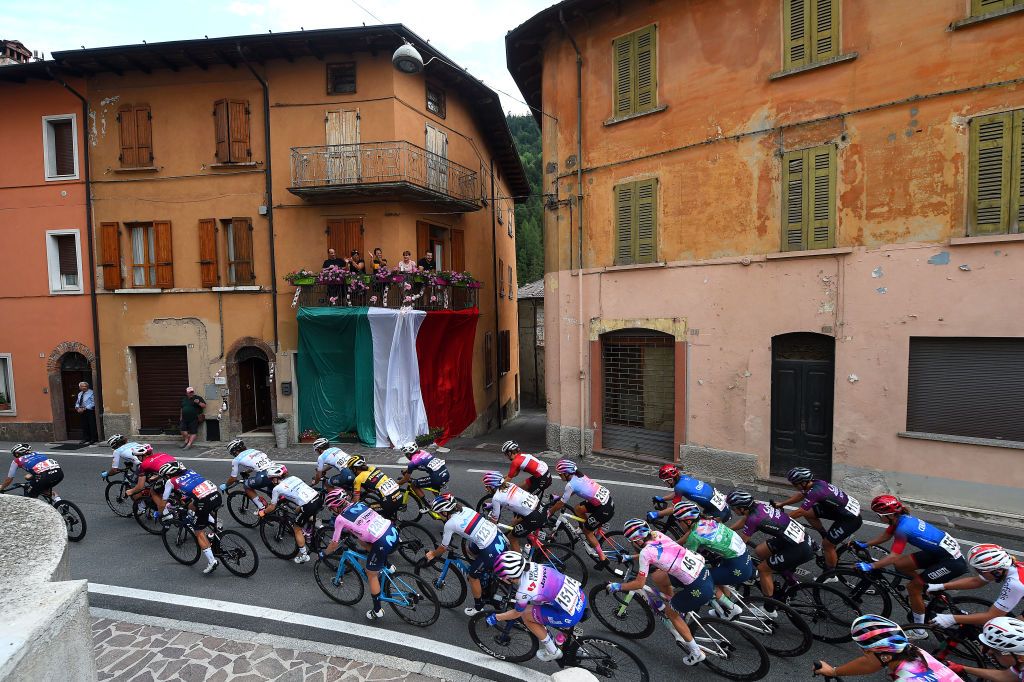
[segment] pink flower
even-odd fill
[[[406,303],[411,303],[413,299],[412,298],[411,296],[406,296],[403,298],[403,302]]]
[[[338,301],[338,297],[334,296],[336,297],[330,297],[329,300],[332,305],[336,305]]]
[[[370,300],[370,302],[375,304],[378,300],[378,297],[376,296],[371,296],[369,300]]]
[[[436,295],[430,297],[430,302],[433,303],[437,302],[437,300],[438,300]]]
[[[412,289],[412,285],[410,283],[406,282],[403,286],[404,291],[408,291]]]

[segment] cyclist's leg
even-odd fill
[[[773,557],[778,556],[774,550],[770,547],[768,542],[763,542],[755,547],[755,555],[761,560],[757,565],[757,569],[761,590],[764,596],[771,598],[774,594],[774,580],[772,568],[769,561]]]
[[[381,613],[381,586],[379,576],[379,572],[388,565],[388,557],[398,540],[398,531],[393,526],[388,532],[371,545],[362,544],[367,553],[367,558],[365,566],[372,600],[372,610],[377,618]]]
[[[845,517],[835,520],[827,532],[822,533],[822,548],[825,560],[826,570],[835,568],[838,562],[837,547],[850,538],[863,525],[863,518],[859,517]]]
[[[671,600],[671,608],[667,607],[665,613],[676,631],[684,639],[682,644],[692,657],[704,658],[697,644],[693,640],[692,634],[680,615],[692,612],[696,612],[713,599],[714,591],[714,584],[707,569],[703,569],[699,577],[686,586],[673,577],[670,582],[677,588]],[[689,659],[685,662],[692,664]]]
[[[522,620],[531,633],[535,635],[539,640],[543,641],[549,636],[545,626],[546,620],[542,611],[542,607],[536,605],[531,608],[526,609],[522,614]]]
[[[730,597],[731,591],[722,588],[741,585],[753,577],[756,572],[748,552],[734,558],[722,560],[718,565],[710,569],[712,580],[716,584],[715,597],[716,601],[723,609],[722,614],[731,614],[734,610],[734,603]]]
[[[499,534],[489,546],[480,549],[477,555],[472,561],[469,566],[467,581],[474,599],[474,609],[479,611],[483,609],[482,588],[480,580],[483,574],[491,571],[495,560],[500,554],[509,548],[504,536]]]

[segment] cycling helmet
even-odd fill
[[[488,471],[483,474],[482,481],[484,486],[490,488],[497,488],[501,486],[504,481],[502,474],[496,471]]]
[[[978,638],[983,644],[1000,652],[1019,655],[1024,654],[1024,622],[1016,618],[1005,616],[990,619],[984,626]]]
[[[568,475],[574,474],[578,469],[576,464],[570,460],[566,459],[561,459],[556,464],[556,470],[559,474]]]
[[[401,452],[408,457],[414,454],[419,450],[415,443],[408,443],[400,448]]]
[[[512,440],[508,440],[502,445],[501,449],[502,453],[507,454],[511,452],[516,452],[520,450],[518,443]]]
[[[640,519],[633,518],[626,521],[623,527],[623,532],[626,538],[631,541],[635,541],[645,539],[651,535],[651,530],[647,523]]]
[[[695,504],[686,500],[678,502],[674,505],[672,514],[677,521],[684,522],[694,521],[700,517],[701,509]]]
[[[507,551],[500,554],[493,562],[493,570],[498,577],[511,580],[519,578],[525,571],[528,563],[526,559],[521,553],[513,551]]]
[[[664,464],[659,470],[658,476],[662,480],[674,480],[680,473],[677,467],[671,464]]]
[[[132,448],[131,453],[133,455],[140,460],[152,454],[152,446],[147,444],[145,445],[138,445]]]
[[[883,516],[901,513],[904,511],[904,507],[900,500],[896,497],[888,494],[884,494],[875,497],[872,501],[870,507],[876,513]]]
[[[358,467],[365,466],[366,462],[358,455],[353,455],[348,458],[345,464],[345,468],[352,469]]]
[[[1011,567],[1014,563],[1012,557],[1000,546],[993,544],[978,544],[971,548],[967,555],[967,559],[969,566],[977,571],[994,571]]]
[[[337,511],[348,507],[351,501],[347,493],[342,488],[335,488],[327,492],[325,499],[326,506],[332,510]]]
[[[244,442],[240,439],[233,439],[228,445],[228,454],[234,456],[246,449]]]
[[[166,463],[161,466],[158,471],[158,474],[166,479],[169,478],[173,478],[180,475],[186,471],[186,467],[183,465],[175,461]]]
[[[899,653],[903,651],[909,646],[909,642],[902,628],[896,623],[881,616],[869,614],[860,616],[854,620],[851,626],[851,634],[854,641],[864,650],[877,653]]]
[[[127,442],[126,437],[120,434],[114,434],[106,440],[106,444],[111,448],[114,449],[123,445]]]
[[[458,504],[454,497],[448,493],[443,493],[433,498],[430,503],[430,509],[436,513],[446,513],[450,514],[456,510]]]
[[[754,504],[754,500],[752,495],[742,490],[734,490],[727,495],[726,500],[727,505],[731,508],[742,509],[748,509],[752,508]]]
[[[802,483],[808,483],[814,480],[813,473],[808,469],[804,467],[794,467],[788,471],[786,476],[789,482],[794,485]]]
[[[315,440],[312,444],[313,449],[317,452],[321,452],[330,446],[330,442],[327,438],[321,437]]]
[[[282,478],[286,476],[288,472],[286,466],[278,464],[273,464],[264,471],[268,478]]]
[[[31,453],[31,447],[26,443],[20,443],[11,448],[11,454],[16,457],[25,455]]]

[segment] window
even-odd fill
[[[117,115],[119,130],[121,151],[119,157],[122,168],[141,168],[152,167],[154,162],[152,143],[152,114],[148,104],[126,104],[121,106]]]
[[[136,223],[128,224],[131,253],[130,280],[132,286],[138,288],[173,288],[173,263],[171,241],[170,222],[161,221],[150,223]]]
[[[252,235],[253,227],[251,221],[247,218],[234,218],[229,221],[223,221],[225,231],[228,266],[228,282],[233,286],[249,286],[253,284],[255,277],[253,270],[252,243]]]
[[[504,263],[503,259],[499,259],[498,264],[499,287],[498,294],[499,298],[504,298],[505,282],[505,276]]]
[[[836,147],[830,144],[810,149],[788,152],[783,155],[782,186],[783,208],[782,251],[793,251],[832,248],[836,244]]]
[[[510,237],[514,237],[514,207],[509,207],[508,212],[507,224],[508,236]]]
[[[970,140],[969,213],[968,235],[982,235],[1020,233],[1024,227],[1024,121],[1024,109],[975,118],[971,121]]]
[[[907,411],[907,431],[1024,442],[1024,403],[1019,399],[1024,392],[1024,338],[951,338],[911,337],[910,342]]]
[[[81,276],[80,239],[78,230],[67,230],[63,231],[47,231],[46,236],[47,257],[50,286],[50,292],[55,294],[74,293],[82,293]]]
[[[509,300],[514,299],[515,289],[515,285],[513,277],[513,270],[511,265],[508,265],[508,275],[509,289],[508,296]]]
[[[484,362],[485,368],[485,388],[491,387],[495,381],[495,365],[493,341],[493,332],[487,331],[484,337],[484,352],[485,358]]]
[[[658,182],[656,178],[618,184],[614,189],[616,244],[615,265],[650,263],[656,261],[657,251],[657,196]]]
[[[250,144],[250,114],[248,101],[222,99],[215,102],[214,107],[215,137],[215,158],[218,163],[247,163],[253,159]]]
[[[613,118],[622,118],[652,110],[657,107],[657,70],[656,25],[650,25],[627,35],[616,38],[613,42],[614,87],[613,98]]]
[[[839,55],[841,29],[840,18],[840,0],[784,0],[783,8],[784,36],[784,69],[795,68],[825,61]]]
[[[498,344],[498,366],[499,376],[503,376],[510,372],[511,366],[510,360],[511,356],[510,350],[511,344],[511,336],[509,330],[499,331]]]
[[[981,16],[1017,6],[1024,6],[1024,0],[971,0],[971,16]]]
[[[72,114],[67,115],[43,117],[44,155],[45,180],[65,180],[78,179],[77,139],[76,117]]]
[[[427,111],[443,119],[446,117],[446,98],[444,90],[434,85],[428,83],[426,87],[426,107]]]
[[[5,353],[0,353],[0,414],[5,414],[12,415],[16,413],[16,409],[14,389],[14,383],[11,354]]]
[[[331,95],[344,94],[351,94],[356,92],[356,66],[355,62],[344,62],[346,63],[327,64],[327,94]]]
[[[505,213],[504,200],[497,200],[495,210],[497,218],[497,222],[500,224],[504,224],[504,215]]]

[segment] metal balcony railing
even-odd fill
[[[361,306],[395,308],[407,305],[419,310],[463,310],[477,307],[479,289],[446,285],[412,284],[412,288],[407,290],[400,284],[385,284],[374,282],[366,290],[350,290],[345,284],[333,285],[302,285],[298,303],[300,307],[357,307]],[[415,300],[405,302],[406,296]]]

